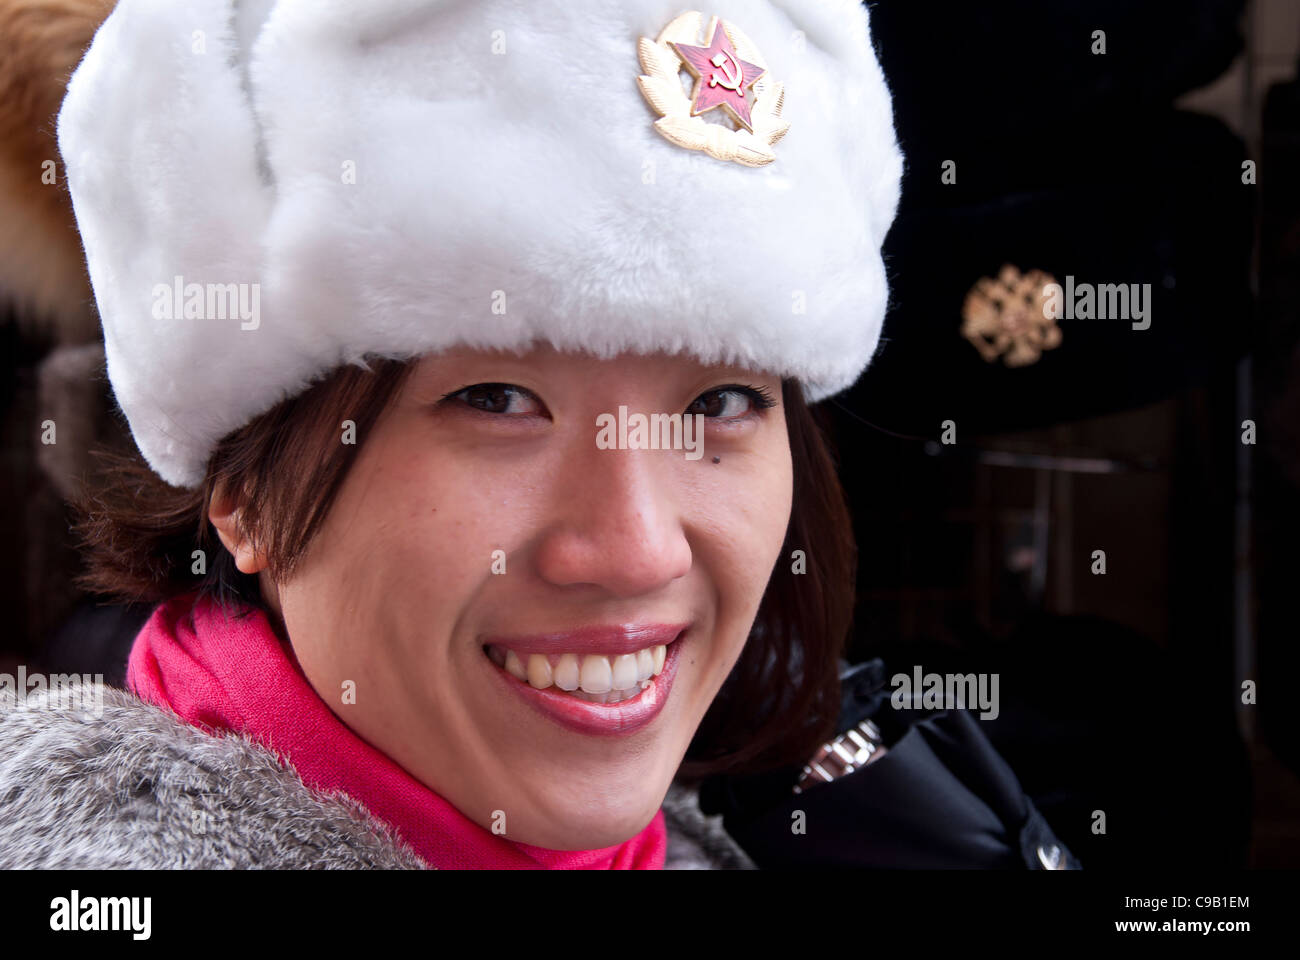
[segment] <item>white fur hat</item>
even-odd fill
[[[902,168],[889,93],[871,47],[867,11],[855,0],[714,0],[702,16],[667,0],[119,0],[72,79],[58,122],[59,142],[103,326],[109,376],[143,456],[169,484],[196,487],[218,440],[339,365],[365,356],[412,357],[458,345],[522,350],[535,341],[600,355],[666,350],[801,378],[810,403],[850,386],[875,353],[888,297],[880,247],[896,212]]]

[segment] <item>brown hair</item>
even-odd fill
[[[97,452],[104,469],[75,506],[86,569],[76,583],[93,592],[124,601],[157,603],[195,590],[215,598],[234,614],[241,606],[265,609],[257,577],[239,572],[207,517],[217,487],[242,492],[240,530],[266,549],[271,577],[286,582],[327,514],[371,428],[413,370],[412,361],[376,360],[369,367],[346,365],[223,439],[210,458],[205,482],[194,491],[172,487],[160,479],[140,456]],[[695,735],[679,773],[688,779],[720,772],[754,772],[804,763],[820,743],[833,735],[839,712],[838,661],[852,616],[856,555],[848,513],[820,419],[806,404],[797,380],[783,382],[783,396],[794,469],[793,506],[785,542],[746,646]],[[343,420],[355,421],[357,444],[339,443]],[[803,550],[807,569],[796,573],[791,562],[793,550]],[[204,552],[203,573],[193,573],[196,549]]]

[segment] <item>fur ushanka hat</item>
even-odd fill
[[[458,345],[523,350],[535,341],[598,355],[667,351],[801,378],[811,403],[852,385],[876,350],[888,296],[880,247],[897,209],[902,168],[888,90],[873,52],[866,9],[854,0],[716,0],[702,13],[664,0],[119,0],[72,79],[58,122],[59,141],[103,327],[109,377],[142,454],[171,485],[197,487],[217,441],[341,364],[366,356],[412,357]]]

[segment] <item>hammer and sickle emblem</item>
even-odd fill
[[[743,71],[739,64],[725,52],[719,52],[710,61],[715,67],[724,68],[724,78],[720,79],[719,74],[715,73],[710,77],[709,85],[713,87],[720,86],[733,91],[739,91],[743,80]],[[733,67],[735,72],[734,78],[732,74]]]

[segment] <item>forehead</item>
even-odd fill
[[[522,374],[575,378],[593,383],[642,376],[665,380],[688,379],[709,375],[780,379],[775,374],[732,364],[707,364],[692,354],[662,352],[642,353],[624,352],[608,358],[585,352],[559,350],[548,344],[540,344],[522,352],[460,346],[419,358],[413,375],[420,379],[470,376],[475,371],[496,371],[493,376],[506,376],[512,371]]]

